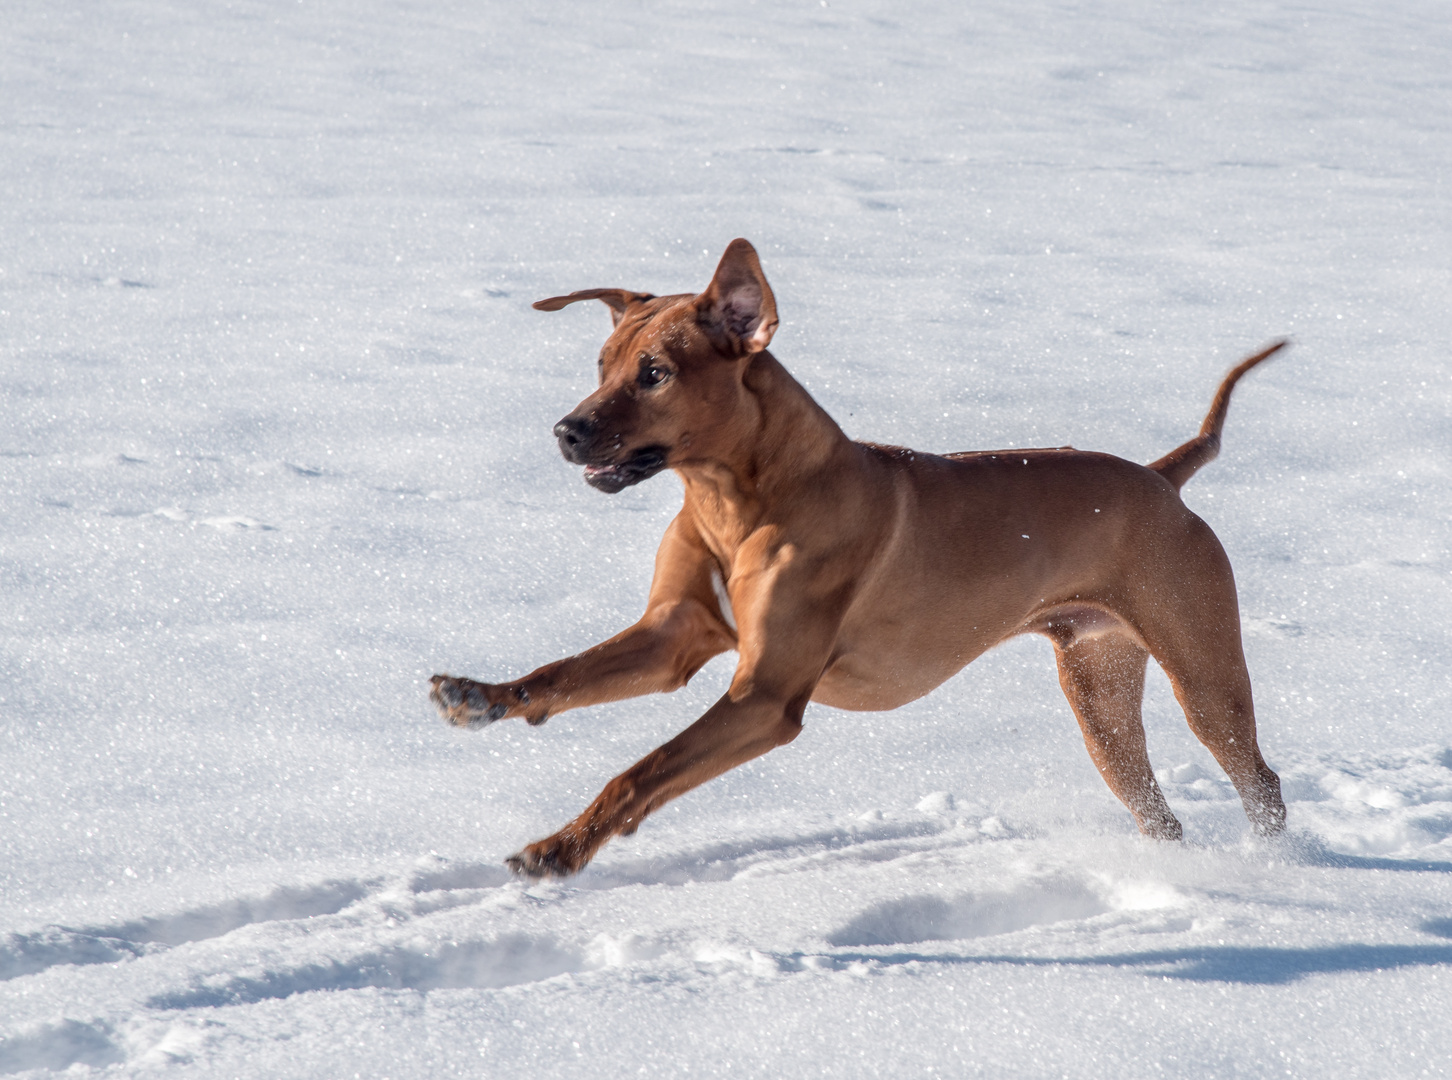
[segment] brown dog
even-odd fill
[[[1221,385],[1199,435],[1148,467],[1073,448],[932,454],[851,441],[766,349],[778,323],[775,301],[751,244],[732,241],[705,292],[661,297],[619,289],[593,289],[540,301],[535,308],[552,311],[579,300],[599,299],[609,306],[615,327],[599,358],[600,387],[554,427],[565,458],[584,467],[586,482],[610,494],[671,467],[685,484],[684,505],[661,542],[645,613],[638,623],[600,645],[503,684],[434,675],[431,697],[451,724],[474,727],[514,715],[536,724],[565,709],[677,689],[713,656],[735,647],[740,657],[729,691],[690,727],[615,778],[576,820],[507,860],[516,873],[562,877],[579,871],[610,837],[633,832],[649,813],[672,798],[799,735],[808,701],[854,710],[889,710],[928,693],[984,651],[1015,634],[1041,632],[1054,642],[1061,681],[1099,772],[1148,837],[1176,839],[1183,834],[1150,769],[1141,717],[1143,679],[1150,654],[1165,668],[1192,730],[1229,775],[1256,830],[1269,836],[1285,827],[1279,780],[1259,753],[1231,567],[1213,531],[1178,498],[1178,488],[1216,454],[1231,391],[1239,376],[1283,346],[1280,341],[1237,366]]]

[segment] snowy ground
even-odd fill
[[[1215,5],[984,3],[541,4],[11,0],[0,50],[0,1073],[280,1077],[724,1075],[1408,1077],[1452,1072],[1452,391],[1446,354],[1452,337],[1452,23],[1437,2]],[[1011,642],[921,702],[886,715],[810,709],[801,739],[665,808],[571,883],[522,886],[499,860],[573,816],[609,777],[695,717],[730,678],[723,658],[680,694],[460,735],[433,718],[423,695],[432,671],[511,676],[612,634],[639,613],[656,540],[680,499],[672,476],[605,498],[560,459],[548,429],[590,386],[604,311],[531,312],[530,300],[596,284],[675,292],[704,286],[725,242],[741,234],[758,244],[784,320],[772,349],[854,435],[936,450],[1071,443],[1149,461],[1191,434],[1230,362],[1282,333],[1297,345],[1241,384],[1221,459],[1185,489],[1236,565],[1264,751],[1286,782],[1293,839],[1262,846],[1156,674],[1146,706],[1152,757],[1188,835],[1182,847],[1142,843],[1087,759],[1043,641]]]

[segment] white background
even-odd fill
[[[1452,1053],[1452,496],[1452,314],[1452,27],[1443,4],[974,3],[574,4],[11,0],[0,49],[0,1073],[72,1068],[183,1076],[1443,1076]],[[1264,753],[1287,787],[1291,840],[1253,842],[1237,799],[1153,671],[1145,709],[1152,759],[1188,839],[1175,847],[1142,842],[1088,761],[1043,640],[1012,641],[914,705],[882,715],[809,708],[803,737],[664,808],[570,883],[522,886],[500,860],[577,814],[607,779],[700,714],[730,679],[725,656],[678,694],[459,734],[433,718],[424,691],[433,671],[503,679],[603,639],[640,613],[656,540],[681,499],[672,475],[606,498],[559,457],[549,427],[589,390],[607,313],[595,304],[542,315],[529,302],[581,287],[699,290],[731,237],[756,242],[783,318],[772,350],[854,436],[935,450],[1071,444],[1147,462],[1192,435],[1225,368],[1277,335],[1296,344],[1240,384],[1220,458],[1184,491],[1222,538],[1236,569]]]

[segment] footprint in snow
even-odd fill
[[[372,949],[348,958],[331,956],[320,962],[289,967],[267,968],[206,979],[189,989],[156,995],[146,1002],[150,1008],[173,1010],[255,1003],[321,990],[388,989],[432,990],[436,989],[499,988],[542,980],[584,968],[586,959],[577,951],[562,947],[549,937],[509,933],[489,940],[439,942],[434,946],[398,945]]]
[[[66,1019],[59,1022],[40,1025],[0,1040],[0,1075],[35,1070],[64,1071],[76,1064],[100,1069],[123,1061],[125,1056],[106,1025]]]
[[[911,944],[926,941],[969,939],[1012,932],[1037,925],[1091,918],[1111,910],[1104,899],[1081,883],[1064,880],[1024,884],[1016,889],[1000,893],[950,897],[919,895],[872,905],[826,938],[831,946],[874,946]]]
[[[223,531],[277,531],[277,527],[261,522],[254,518],[242,515],[225,515],[212,517],[193,519],[190,513],[178,507],[163,507],[153,511],[153,515],[177,522],[191,522]]]
[[[30,933],[11,933],[0,936],[0,981],[32,975],[58,965],[83,965],[122,962],[182,944],[216,938],[251,924],[299,919],[335,913],[363,898],[370,891],[367,884],[357,881],[328,881],[316,885],[280,888],[260,897],[244,897],[160,916],[144,916],[124,923],[87,927],[48,926]]]
[[[282,886],[260,896],[244,896],[160,915],[144,915],[124,922],[82,927],[51,925],[32,932],[0,934],[0,982],[31,975],[59,965],[85,965],[123,962],[183,944],[219,938],[249,925],[305,919],[336,914],[365,898],[403,889],[403,893],[433,901],[435,893],[496,888],[514,880],[502,865],[455,864],[438,857],[424,857],[400,884],[381,877],[370,879],[332,879],[313,884]],[[420,904],[421,910],[438,908],[437,901]]]

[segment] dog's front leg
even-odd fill
[[[757,571],[742,566],[752,555],[744,550],[731,598],[739,623],[739,662],[730,690],[691,726],[610,781],[584,813],[554,835],[530,845],[506,861],[515,872],[531,877],[567,876],[581,870],[611,836],[633,833],[644,818],[659,806],[734,767],[793,740],[801,729],[803,712],[832,655],[840,623],[851,594],[851,569],[839,573],[848,580],[823,581],[820,568],[801,568],[790,549],[774,556],[765,554]]]
[[[790,701],[767,695],[734,702],[728,693],[691,726],[609,782],[584,813],[554,835],[530,845],[506,861],[515,872],[533,878],[570,876],[584,867],[602,845],[615,835],[633,833],[647,815],[668,801],[730,769],[794,739],[801,729],[801,718],[810,692]]]
[[[683,686],[708,659],[735,646],[734,640],[719,616],[699,602],[689,599],[652,607],[640,621],[618,635],[579,654],[543,666],[521,679],[495,685],[447,675],[433,675],[430,697],[446,720],[458,727],[478,727],[506,717],[522,717],[532,724],[542,724],[548,717],[564,710],[658,692],[667,692]]]
[[[736,646],[736,637],[725,619],[712,582],[719,566],[684,513],[667,528],[656,556],[655,570],[645,614],[637,623],[616,636],[581,653],[543,666],[521,679],[495,685],[447,675],[434,675],[430,696],[446,720],[459,727],[478,727],[506,717],[523,717],[535,725],[563,710],[680,688],[711,658]]]

